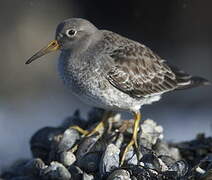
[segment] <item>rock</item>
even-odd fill
[[[119,167],[119,156],[120,150],[113,144],[109,144],[106,149],[102,156],[100,163],[100,172],[101,176],[105,176],[104,175]]]
[[[86,174],[88,173],[83,173],[82,180],[94,180],[94,176],[92,175]]]
[[[143,124],[141,124],[141,134],[140,138],[141,137],[140,141],[142,141],[139,143],[143,145],[142,140],[144,140],[144,139],[149,143],[152,145],[155,145],[158,139],[163,139],[163,130],[162,126],[157,125],[153,120],[149,119],[145,120]]]
[[[161,167],[158,157],[154,156],[156,155],[150,154],[145,154],[140,161],[143,162],[145,167],[159,171],[161,171]]]
[[[54,139],[54,137],[62,133],[64,131],[61,128],[45,127],[36,132],[32,137],[30,141],[30,145],[32,153],[34,158],[41,158],[45,163],[49,158],[49,156],[48,156],[51,150],[51,144]]]
[[[61,153],[60,156],[60,162],[65,166],[69,166],[73,164],[76,160],[76,158],[74,154],[70,151],[65,151]]]
[[[188,171],[188,165],[185,161],[181,160],[179,161],[178,161],[173,164],[169,167],[169,171],[172,171],[177,172],[177,177],[183,177]]]
[[[37,159],[33,159],[27,162],[23,167],[23,174],[29,176],[33,176],[31,175],[38,177],[40,174],[41,170],[45,168],[46,167],[44,163],[40,158],[35,158]]]
[[[78,166],[82,169],[88,173],[95,172],[97,172],[99,168],[99,163],[101,158],[102,152],[91,152],[89,153],[88,153],[80,159],[77,163]]]
[[[83,176],[83,171],[77,166],[73,165],[68,168],[68,169],[71,174],[73,180],[82,180]]]
[[[61,140],[58,145],[57,149],[57,153],[58,153],[70,150],[78,139],[79,139],[79,133],[74,129],[70,128],[66,130],[65,131],[63,134],[63,136]]]
[[[157,125],[153,120],[146,120],[141,126],[141,130],[138,135],[139,148],[137,149],[133,146],[126,155],[124,166],[119,166],[119,159],[126,145],[130,141],[132,134],[132,120],[125,121],[124,126],[120,114],[110,117],[106,122],[105,127],[99,132],[89,137],[85,137],[69,126],[78,125],[83,128],[92,129],[97,121],[101,120],[104,111],[95,109],[89,114],[89,122],[82,122],[83,120],[78,112],[68,119],[60,126],[56,128],[49,127],[43,128],[36,132],[32,137],[30,142],[32,153],[34,158],[25,160],[19,160],[7,169],[1,170],[0,175],[0,179],[9,180],[32,180],[37,179],[70,180],[114,180],[145,180],[191,180],[195,179],[206,180],[210,180],[212,175],[212,137],[207,138],[202,134],[198,135],[195,140],[179,143],[169,143],[163,140],[163,131],[162,127]],[[78,146],[77,152],[72,148],[77,144]],[[127,128],[127,132],[123,130]]]
[[[125,160],[126,163],[129,164],[137,165],[138,163],[138,159],[136,154],[132,148],[131,149],[131,150],[127,152]]]
[[[130,174],[127,170],[121,169],[117,169],[119,170],[114,170],[109,176],[107,179],[108,180],[132,180],[130,178]]]
[[[48,168],[43,169],[42,173],[41,171],[41,176],[43,179],[47,179],[47,180],[51,179],[56,180],[69,180],[71,179],[71,175],[67,169],[61,164],[57,162],[51,162],[50,166],[46,167]]]
[[[82,143],[80,144],[76,154],[77,159],[79,160],[90,151],[97,142],[101,136],[101,134],[97,134],[99,133],[92,135],[93,136],[85,137]]]

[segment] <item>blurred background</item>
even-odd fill
[[[195,75],[200,75],[212,81],[212,0],[207,0],[203,1],[199,0],[163,0],[158,1],[152,0],[115,0],[100,1],[98,0],[44,0],[0,0],[0,63],[1,61],[0,79],[0,169],[8,165],[17,158],[25,158],[30,157],[29,140],[32,134],[41,127],[48,126],[55,126],[59,124],[67,117],[71,115],[76,109],[80,109],[84,118],[90,107],[81,103],[74,97],[70,93],[63,85],[57,73],[57,59],[59,52],[50,54],[35,62],[27,66],[24,63],[32,54],[41,48],[54,38],[55,29],[58,23],[66,18],[75,17],[81,17],[89,20],[102,29],[108,29],[143,43],[149,47],[163,58],[185,70],[186,71]],[[146,106],[142,108],[144,118],[152,118],[164,127],[165,134],[165,138],[170,141],[175,141],[188,140],[194,138],[197,133],[203,132],[207,135],[212,135],[212,87],[203,87],[184,91],[180,91],[166,94],[161,101],[150,106]]]

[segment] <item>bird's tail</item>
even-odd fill
[[[196,76],[192,76],[177,68],[178,67],[170,66],[171,70],[175,73],[178,84],[177,90],[181,90],[195,87],[207,85],[211,85],[211,84],[208,80],[201,77]]]

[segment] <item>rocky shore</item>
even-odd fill
[[[175,143],[170,143],[163,140],[163,128],[152,120],[148,119],[143,121],[140,128],[138,141],[139,145],[138,151],[132,148],[127,154],[124,165],[120,166],[120,157],[131,136],[133,120],[126,121],[122,120],[120,114],[116,114],[108,119],[107,126],[98,133],[85,137],[77,131],[70,127],[78,125],[84,129],[91,129],[102,119],[103,111],[98,109],[94,109],[89,113],[87,121],[81,118],[78,110],[72,116],[68,118],[58,127],[45,127],[39,130],[31,137],[30,146],[32,153],[32,159],[22,159],[18,160],[7,169],[1,171],[0,180],[44,180],[48,179],[57,180],[130,180],[212,180],[212,137],[206,137],[202,134],[197,135],[196,139],[187,142]]]

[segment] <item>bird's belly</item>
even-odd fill
[[[71,89],[72,92],[83,102],[91,106],[97,107],[109,110],[127,110],[138,111],[141,107],[142,105],[146,104],[150,104],[155,101],[158,101],[160,98],[160,96],[157,96],[140,99],[139,100],[131,97],[127,94],[124,93],[120,91],[114,87],[108,82],[103,85],[101,81],[97,81],[102,78],[98,77],[95,77],[95,78],[88,80],[88,82],[83,84],[72,84]]]
[[[153,98],[149,98],[137,99],[133,98],[127,94],[122,92],[116,88],[111,85],[104,77],[104,75],[99,72],[97,68],[92,69],[94,70],[87,71],[84,69],[80,71],[78,69],[76,73],[74,69],[65,69],[64,71],[64,67],[63,65],[62,70],[60,68],[60,74],[62,78],[64,83],[72,93],[78,97],[81,101],[92,106],[93,106],[106,109],[119,110],[129,110],[138,111],[142,105],[146,104],[150,104],[155,101],[157,101],[160,99],[160,95]]]

